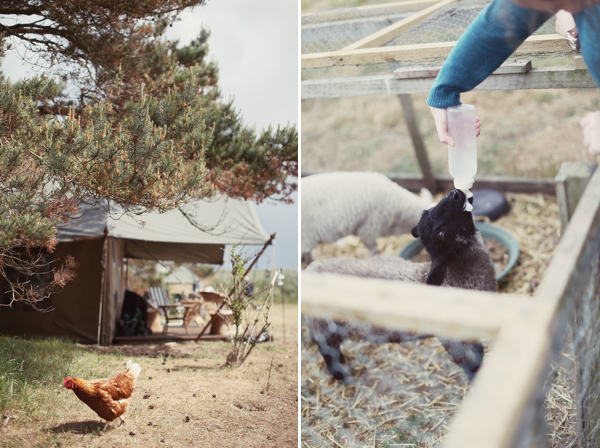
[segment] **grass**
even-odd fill
[[[50,405],[50,409],[58,407],[62,403],[62,398],[54,392],[61,386],[64,379],[67,375],[75,376],[100,377],[106,376],[109,372],[99,360],[97,355],[85,351],[71,342],[60,339],[51,339],[29,340],[1,337],[0,342],[0,414],[10,414],[15,410],[26,413],[35,413],[41,398]]]
[[[596,89],[548,89],[543,91],[529,90],[471,92],[462,95],[462,101],[476,106],[478,116],[482,123],[481,134],[478,140],[478,177],[498,176],[537,178],[550,178],[555,176],[564,161],[596,161],[585,150],[580,122],[586,112],[600,109],[600,97]],[[302,100],[302,172],[368,170],[390,174],[418,174],[419,170],[410,137],[403,118],[400,105],[395,95]],[[417,119],[434,173],[447,176],[447,148],[438,141],[434,123],[426,103],[426,94],[413,94],[412,98]]]

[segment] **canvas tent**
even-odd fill
[[[0,307],[0,333],[14,335],[28,335],[61,336],[85,342],[97,342],[104,345],[110,344],[115,335],[125,292],[125,280],[124,258],[136,258],[196,262],[218,264],[223,263],[225,244],[263,245],[270,240],[260,223],[251,202],[220,197],[190,202],[181,208],[162,214],[154,213],[132,216],[124,214],[118,206],[81,206],[78,214],[68,225],[59,226],[57,249],[51,254],[52,260],[60,260],[70,253],[78,264],[77,277],[66,286],[64,290],[50,298],[54,310],[48,313],[41,313],[18,306],[12,308]]]

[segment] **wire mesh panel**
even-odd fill
[[[567,356],[575,360],[574,372],[576,387],[575,392],[576,406],[578,415],[577,432],[580,438],[580,445],[588,447],[600,446],[600,298],[599,294],[600,276],[600,231],[590,235],[583,254],[573,272],[566,300],[567,306],[566,311],[570,313],[572,334],[572,344],[566,349]]]
[[[423,69],[440,68],[456,42],[476,17],[491,2],[483,0],[444,1],[413,5],[416,10],[408,11],[391,8],[349,8],[303,17],[302,31],[302,98],[371,95],[421,92],[429,90],[435,74],[427,75],[422,74]],[[494,89],[596,87],[587,71],[573,73],[573,57],[577,53],[570,48],[565,39],[555,33],[554,20],[550,19],[521,44],[509,60],[531,61],[529,66],[539,70],[512,72],[513,76],[491,77],[478,87]],[[392,74],[397,68],[406,71],[401,80],[395,80]],[[552,73],[545,73],[545,68],[552,69]]]
[[[382,1],[382,7],[374,8],[357,8],[345,7],[330,9],[313,14],[302,16],[301,21],[301,53],[315,53],[339,50],[350,44],[374,33],[407,17],[424,8],[423,4],[400,6],[396,5],[388,7]]]
[[[373,9],[347,8],[340,8],[302,17],[301,33],[302,49],[302,54],[323,52],[340,50],[345,47],[402,20],[410,17],[431,4],[407,5],[400,10],[396,7],[385,7]],[[413,26],[396,38],[389,41],[385,46],[393,46],[456,41],[475,18],[490,2],[485,0],[463,0],[452,3],[441,8],[423,21]],[[555,33],[552,19],[536,31],[533,35],[550,34]]]
[[[490,2],[483,0],[462,0],[448,5],[440,9],[426,20],[416,25],[405,32],[397,38],[392,40],[385,45],[390,46],[420,44],[436,42],[449,42],[458,40],[463,33],[476,17]],[[555,34],[553,20],[547,22],[539,29],[533,35],[550,34]]]
[[[352,43],[376,32],[410,15],[410,13],[393,13],[386,16],[380,16],[337,21],[332,23],[331,22],[302,25],[301,40],[301,49],[302,53],[315,53],[339,50]]]

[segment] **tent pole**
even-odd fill
[[[246,270],[242,276],[242,278],[246,276],[254,266],[265,251],[268,246],[271,245],[277,234],[273,233],[260,251]],[[205,333],[206,329],[210,326],[218,312],[221,310],[226,303],[224,300],[219,307],[217,311],[211,318],[201,331],[195,340],[200,340],[201,336]],[[228,299],[232,296],[235,290],[235,284],[228,295]]]

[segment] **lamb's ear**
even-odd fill
[[[430,285],[441,286],[444,280],[447,268],[447,263],[444,261],[433,262],[432,260],[431,268],[426,280],[426,284]]]
[[[414,226],[411,231],[412,236],[415,238],[419,238],[418,230],[418,226]]]

